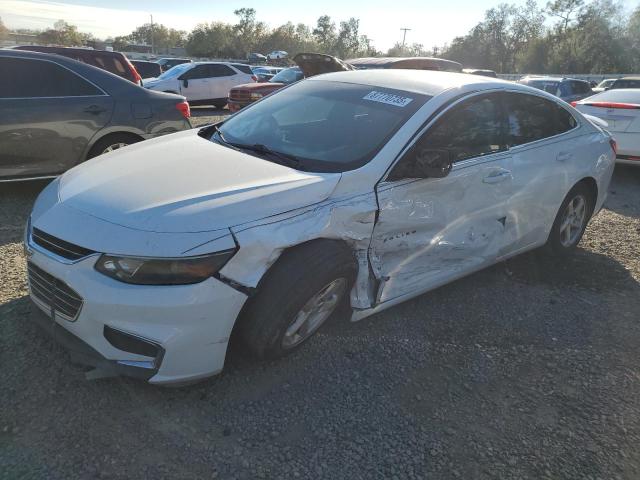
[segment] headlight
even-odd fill
[[[250,94],[250,98],[253,100],[257,100],[263,97],[263,93],[253,92]]]
[[[194,257],[176,258],[125,257],[103,254],[95,264],[95,269],[105,275],[120,281],[127,283],[145,285],[178,285],[198,283],[212,276],[220,270],[237,251],[233,249],[212,254]]]

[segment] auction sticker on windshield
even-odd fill
[[[410,103],[413,99],[408,97],[404,97],[392,94],[381,92],[376,91],[372,91],[362,98],[363,99],[396,106],[404,107]]]

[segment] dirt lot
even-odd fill
[[[283,360],[257,364],[232,351],[223,375],[186,389],[162,389],[128,379],[85,380],[83,368],[70,364],[67,355],[30,323],[21,233],[31,205],[44,183],[0,185],[0,478],[171,478],[302,478],[363,479],[381,478],[480,479],[640,479],[640,285],[640,169],[618,168],[605,209],[594,219],[577,253],[565,262],[554,262],[534,252],[471,276],[358,323],[331,323],[300,351]]]

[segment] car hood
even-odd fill
[[[198,136],[195,129],[139,143],[95,158],[69,171],[61,177],[58,195],[63,205],[106,221],[133,229],[155,232],[204,232],[235,226],[317,203],[328,198],[342,176],[338,173],[319,174],[303,172],[225,147]]]
[[[293,61],[298,65],[306,78],[325,73],[354,70],[354,68],[336,57],[330,55],[314,53],[301,53],[293,57]]]

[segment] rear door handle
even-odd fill
[[[106,110],[105,108],[98,105],[91,105],[87,107],[84,110],[85,113],[95,114],[99,114],[105,112]]]
[[[488,176],[483,178],[483,183],[494,184],[502,182],[507,180],[512,179],[511,171],[504,169],[500,169],[492,171]]]

